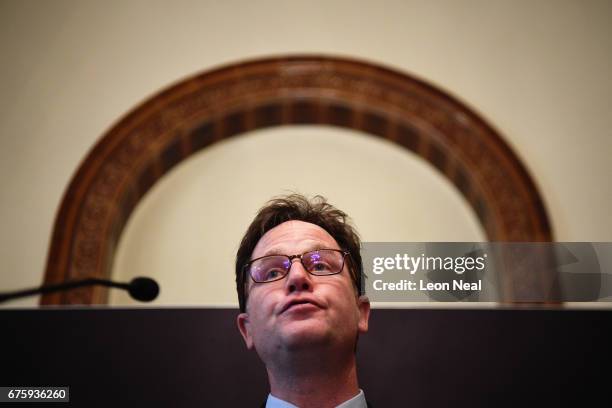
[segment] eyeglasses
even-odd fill
[[[298,255],[286,256],[288,255],[271,255],[262,257],[252,260],[243,266],[243,270],[249,274],[254,282],[259,283],[266,283],[276,281],[282,279],[288,274],[293,263],[293,259],[299,258],[305,270],[309,273],[316,276],[321,276],[338,274],[343,270],[345,258],[350,253],[344,250],[328,249],[318,249]]]

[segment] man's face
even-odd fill
[[[267,355],[281,349],[293,350],[308,346],[345,343],[352,348],[358,332],[367,332],[370,307],[366,297],[358,297],[346,263],[341,273],[327,276],[314,276],[308,273],[299,261],[294,259],[289,274],[280,280],[267,283],[255,283],[247,276],[247,286],[248,296],[246,312],[239,315],[237,321],[241,333],[249,349],[255,347],[264,362]],[[253,252],[251,259],[273,254],[294,255],[317,249],[340,249],[334,238],[319,226],[301,221],[288,221],[270,230],[260,239]]]

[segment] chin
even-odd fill
[[[291,322],[283,328],[281,336],[286,347],[290,349],[298,349],[302,347],[328,344],[333,338],[332,332],[329,327],[317,321],[312,322],[306,320],[302,321]]]

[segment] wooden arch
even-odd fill
[[[534,183],[517,157],[491,126],[465,105],[442,91],[405,74],[365,62],[329,57],[297,56],[257,60],[228,66],[201,74],[181,82],[153,96],[126,116],[100,139],[82,163],[64,195],[54,226],[45,275],[45,284],[86,277],[109,277],[118,240],[128,217],[144,194],[172,167],[192,154],[220,140],[254,129],[290,124],[325,124],[357,130],[386,139],[412,151],[434,166],[453,183],[474,209],[490,241],[550,241],[552,234],[546,212]],[[97,287],[44,296],[40,304],[107,304],[107,289]],[[511,300],[513,292],[505,290],[505,297]]]

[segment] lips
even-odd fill
[[[313,299],[307,298],[296,298],[298,299],[293,299],[285,303],[281,309],[281,312],[278,314],[281,314],[290,309],[294,306],[302,304],[311,304],[319,308],[323,308],[322,307],[318,302]]]

